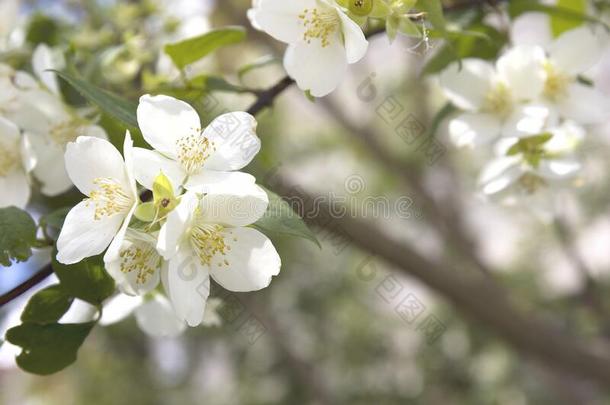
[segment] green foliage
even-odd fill
[[[272,55],[267,55],[251,63],[249,63],[241,67],[238,71],[238,76],[241,81],[247,74],[254,70],[265,67],[272,64],[281,63],[281,59],[278,58]]]
[[[7,331],[6,338],[9,342],[24,349],[16,359],[18,366],[26,371],[37,374],[46,375],[59,371],[73,363],[76,359],[78,350],[91,330],[95,323],[69,324],[63,324],[53,323],[44,325],[30,322],[26,322]]]
[[[21,321],[43,324],[56,323],[69,308],[73,301],[73,297],[67,295],[60,284],[51,286],[39,291],[34,295],[30,299],[21,316]]]
[[[15,207],[9,207],[0,209],[0,264],[7,267],[11,265],[11,261],[21,262],[27,260],[32,254],[31,248],[36,245],[36,225],[34,221],[28,213]]]
[[[556,29],[561,29],[567,27],[570,23],[578,25],[587,22],[593,22],[601,25],[610,30],[610,27],[605,22],[598,18],[587,14],[583,11],[575,11],[577,4],[575,3],[567,7],[566,6],[567,2],[553,6],[544,4],[531,0],[513,0],[509,2],[508,7],[509,15],[514,18],[525,12],[536,11],[546,13],[553,19],[558,19],[556,23]]]
[[[253,226],[269,236],[292,236],[304,238],[310,240],[319,246],[321,246],[314,233],[308,227],[305,223],[286,201],[276,194],[268,190],[264,190],[268,193],[269,204],[266,212],[263,217],[258,220]]]
[[[208,33],[172,44],[165,45],[164,52],[168,54],[176,66],[180,69],[203,58],[221,47],[238,43],[243,41],[246,36],[246,32],[244,28],[239,26],[233,26],[209,31]]]
[[[114,281],[107,273],[104,268],[103,262],[100,256],[85,259],[77,264],[67,265],[58,262],[55,258],[57,253],[54,251],[52,265],[54,270],[61,283],[62,288],[68,295],[88,302],[94,305],[100,305],[103,300],[111,296],[114,291]]]
[[[440,0],[420,0],[417,4],[418,8],[426,12],[427,18],[435,29],[444,34],[447,34],[446,21],[443,14],[443,8],[442,4]]]
[[[43,14],[34,14],[30,20],[26,29],[26,40],[33,45],[37,45],[43,43],[53,46],[58,44],[59,42],[60,27],[57,21]]]
[[[134,128],[138,127],[136,115],[137,105],[136,103],[126,100],[111,93],[101,89],[82,79],[68,73],[56,71],[59,76],[74,88],[84,97],[90,102],[97,106],[103,111],[112,117],[124,123],[127,127]]]
[[[582,24],[582,22],[574,19],[569,19],[559,15],[553,15],[551,19],[551,27],[553,35],[557,36],[564,32],[577,27]],[[558,0],[557,7],[558,7],[584,15],[586,14],[587,0]]]
[[[513,145],[511,147],[507,152],[507,156],[523,155],[523,159],[534,168],[538,167],[542,158],[551,157],[544,149],[544,145],[552,138],[552,134],[548,133],[537,135],[519,139],[519,141]]]

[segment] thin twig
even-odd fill
[[[15,299],[37,285],[44,280],[53,273],[53,270],[51,264],[48,264],[35,274],[31,277],[8,292],[0,296],[0,307]]]

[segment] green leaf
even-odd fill
[[[68,213],[71,209],[71,207],[63,207],[52,212],[44,216],[42,219],[47,226],[57,230],[60,230],[63,226],[63,224]]]
[[[0,264],[7,267],[11,265],[11,261],[21,262],[26,260],[33,254],[31,249],[36,243],[36,225],[34,221],[28,213],[15,207],[9,207],[0,209]]]
[[[264,190],[268,193],[269,203],[267,210],[262,218],[257,221],[253,226],[269,236],[279,236],[286,235],[304,238],[309,240],[321,247],[321,246],[315,235],[307,226],[303,220],[292,208],[289,204],[276,194],[266,189]]]
[[[99,88],[80,78],[74,76],[65,72],[55,71],[57,75],[78,91],[87,100],[97,106],[103,111],[112,117],[120,121],[129,127],[134,128],[138,128],[137,118],[136,117],[137,103],[126,100],[114,94]]]
[[[377,0],[379,1],[374,1],[373,8],[370,13],[369,16],[373,18],[385,18],[391,14],[392,12],[391,8],[386,2],[382,0]]]
[[[31,44],[36,45],[43,43],[52,46],[59,44],[60,36],[60,26],[57,21],[43,14],[37,13],[31,17],[26,29],[26,41]]]
[[[446,33],[446,21],[443,14],[443,8],[442,4],[440,0],[420,0],[417,4],[418,8],[426,12],[427,14],[427,18],[435,29],[436,29],[442,33]]]
[[[164,48],[165,53],[168,54],[176,66],[180,69],[203,58],[217,49],[221,47],[241,42],[245,39],[246,35],[245,28],[238,26],[231,26],[210,31],[205,34],[175,43],[166,45]]]
[[[102,301],[112,295],[114,291],[114,281],[105,271],[101,257],[87,258],[76,264],[66,265],[58,262],[55,258],[57,253],[55,251],[53,255],[52,267],[60,281],[63,289],[69,295],[83,300],[95,305],[100,305]]]
[[[513,0],[508,3],[509,15],[514,18],[525,12],[534,11],[543,12],[549,14],[552,18],[557,17],[567,20],[580,23],[585,22],[592,22],[603,26],[608,30],[610,30],[610,26],[599,18],[580,12],[575,11],[565,7],[559,6],[554,6],[542,4],[531,0]]]
[[[60,284],[51,286],[39,291],[31,297],[22,313],[21,318],[21,322],[30,322],[43,324],[56,323],[66,312],[72,303],[73,298],[66,294]]]
[[[60,324],[56,323],[45,325],[27,322],[7,330],[6,337],[7,341],[22,348],[22,352],[16,358],[17,363],[22,370],[41,375],[48,375],[61,370],[75,362],[78,350],[90,332],[95,323],[69,324]]]
[[[553,36],[557,37],[562,33],[582,25],[582,21],[571,19],[558,15],[553,15],[551,18],[551,27]],[[585,15],[587,6],[587,0],[558,0],[556,4],[557,7],[571,11],[578,14]]]

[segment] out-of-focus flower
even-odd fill
[[[66,168],[69,176],[76,187],[89,197],[77,205],[68,213],[57,242],[57,260],[66,264],[76,263],[87,257],[102,253],[106,248],[105,261],[111,261],[118,257],[130,220],[139,201],[133,174],[132,140],[128,131],[124,143],[124,159],[116,148],[109,142],[100,138],[81,136],[76,141],[68,144],[65,157]]]
[[[161,278],[178,317],[194,327],[202,322],[204,310],[209,293],[209,277],[228,290],[237,292],[259,290],[269,285],[273,276],[279,274],[281,262],[278,254],[270,240],[257,230],[245,226],[253,223],[263,215],[268,205],[268,199],[264,190],[254,184],[247,184],[226,182],[224,186],[204,195],[188,192],[182,198],[177,208],[168,215],[167,221],[161,229],[157,247],[159,252],[168,262],[167,270]]]
[[[284,68],[302,90],[309,91],[314,97],[322,97],[333,91],[343,79],[348,64],[356,63],[364,56],[368,47],[368,43],[360,27],[334,2],[323,0],[297,0],[293,1],[275,0],[254,0],[252,9],[248,10],[248,16],[253,26],[266,32],[277,40],[289,44],[284,57]]]
[[[25,208],[31,195],[28,173],[32,171],[36,164],[36,160],[28,137],[21,134],[19,128],[12,122],[0,116],[0,189],[3,190],[0,199],[0,208],[11,206],[16,206],[20,208]]]
[[[499,141],[497,147],[500,156],[491,161],[483,170],[479,180],[483,193],[487,195],[517,194],[528,195],[536,193],[539,189],[561,183],[573,178],[581,167],[580,163],[573,157],[574,150],[584,137],[585,133],[584,129],[573,123],[567,122],[560,126],[538,135],[516,138],[518,137],[505,138]]]
[[[251,115],[244,112],[234,112],[221,115],[202,131],[200,119],[196,111],[185,102],[166,96],[146,96],[141,97],[137,112],[139,126],[146,141],[153,147],[155,151],[134,147],[134,158],[136,162],[136,177],[139,183],[151,190],[155,179],[162,171],[176,188],[182,185],[189,189],[196,188],[200,191],[229,180],[253,184],[255,180],[251,175],[235,171],[245,167],[260,150],[260,140],[255,133],[257,122]]]

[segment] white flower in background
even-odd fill
[[[17,26],[19,14],[20,2],[19,0],[2,0],[0,3],[0,51],[9,49],[15,44],[11,44],[11,35]]]
[[[28,136],[22,136],[17,126],[10,121],[0,116],[0,188],[2,192],[0,199],[0,208],[11,206],[15,206],[21,208],[25,208],[30,198],[30,186],[28,177],[28,173],[35,167],[36,161],[29,140]]]
[[[76,263],[87,257],[99,254],[108,248],[104,258],[108,262],[118,257],[128,225],[139,200],[133,173],[132,140],[128,131],[124,143],[124,159],[116,148],[108,141],[98,138],[81,136],[74,142],[69,143],[65,155],[65,167],[70,178],[78,189],[88,197],[73,208],[67,215],[57,242],[57,261],[67,264]]]
[[[254,0],[252,9],[247,12],[253,27],[264,31],[279,41],[289,44],[284,57],[284,66],[289,76],[293,78],[302,90],[309,90],[314,97],[322,97],[333,91],[343,79],[348,65],[358,62],[366,53],[368,43],[360,27],[346,15],[344,11],[333,2],[324,0]]]
[[[522,104],[534,101],[541,95],[544,87],[544,71],[542,64],[544,53],[541,49],[525,45],[513,48],[500,57],[495,65],[481,59],[466,59],[452,64],[440,74],[440,83],[444,93],[453,104],[466,112],[449,121],[449,131],[452,141],[458,146],[473,146],[491,142],[501,135],[515,135],[516,124],[525,114],[524,107],[537,109],[537,104],[522,106]],[[544,114],[538,117],[537,129],[544,127],[552,117]],[[549,110],[543,109],[542,113]],[[537,133],[535,128],[532,133]]]
[[[151,291],[159,285],[161,267],[164,263],[161,257],[157,252],[156,247],[157,240],[156,236],[132,229],[128,228],[119,250],[118,256],[112,257],[108,257],[105,263],[106,270],[114,279],[119,289],[124,293],[130,295],[142,295]]]
[[[566,122],[560,126],[538,135],[518,138],[516,137],[504,138],[498,142],[497,151],[499,156],[487,164],[484,168],[479,179],[479,183],[484,194],[489,196],[522,195],[531,195],[543,188],[563,183],[574,178],[582,166],[574,156],[575,149],[581,142],[585,135],[585,130],[581,127],[572,122]]]
[[[225,289],[238,292],[259,290],[268,286],[273,276],[279,274],[281,263],[280,257],[269,239],[257,230],[245,226],[252,224],[264,214],[268,204],[267,194],[259,187],[254,184],[235,183],[227,182],[224,186],[204,195],[188,192],[183,196],[179,205],[167,216],[167,221],[161,229],[157,247],[159,252],[168,262],[167,270],[161,275],[165,289],[178,317],[194,327],[202,322],[204,311],[209,293],[209,280],[210,276]]]
[[[11,67],[5,64],[0,63],[0,113],[6,116],[10,119],[14,114],[20,110],[22,102],[21,95],[29,90],[39,89],[39,85],[33,77],[26,72],[16,71]]]
[[[34,84],[29,76],[17,73],[14,77],[19,79],[20,87],[15,92],[13,106],[8,116],[29,136],[38,161],[33,174],[41,183],[41,193],[50,196],[55,196],[67,191],[73,186],[62,162],[67,142],[75,141],[78,136],[89,136],[107,139],[107,135],[103,129],[81,116],[62,101],[56,74],[46,70],[51,69],[60,69],[63,65],[63,58],[60,53],[44,45],[39,45],[34,52],[32,60],[33,69],[44,87]]]
[[[257,123],[253,116],[244,112],[234,112],[221,115],[214,120],[202,132],[200,119],[196,111],[188,103],[166,96],[154,96],[146,95],[141,97],[137,112],[138,123],[145,139],[156,151],[139,148],[134,148],[136,175],[138,182],[151,190],[155,179],[161,172],[167,176],[175,187],[183,185],[188,188],[210,187],[215,184],[220,184],[228,180],[254,183],[254,179],[249,173],[233,172],[246,166],[260,150],[260,141],[255,132]]]

